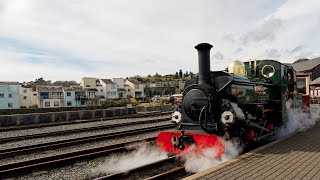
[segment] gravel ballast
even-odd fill
[[[124,153],[122,154],[114,154],[110,156],[98,158],[89,161],[83,162],[79,162],[73,165],[68,166],[50,170],[41,174],[36,175],[32,174],[17,178],[22,180],[31,179],[37,179],[41,180],[46,179],[50,180],[71,179],[91,179],[94,177],[105,175],[102,169],[101,171],[101,166],[103,167],[106,162],[117,159],[127,155]],[[104,145],[109,145],[128,142],[136,140],[140,140],[157,136],[158,131],[155,132],[142,134],[134,136],[100,142],[96,143],[81,145],[77,147],[72,147],[61,149],[55,153],[60,153],[78,150],[93,147]],[[21,156],[20,159],[25,159],[38,157],[45,156],[45,154],[37,153],[39,154],[33,154],[27,155],[30,157],[25,157]],[[172,128],[168,130],[173,130]],[[134,163],[136,162],[131,162]]]
[[[51,142],[64,140],[77,138],[84,137],[99,135],[109,133],[113,133],[117,132],[126,131],[145,128],[158,126],[160,125],[173,124],[169,121],[166,121],[162,122],[153,123],[134,125],[130,126],[118,127],[107,130],[98,130],[90,132],[85,132],[81,133],[73,134],[58,136],[39,138],[37,138],[24,140],[1,144],[0,150],[6,149],[24,146]]]
[[[123,119],[105,120],[92,122],[80,123],[75,124],[63,125],[48,127],[43,127],[30,129],[20,130],[8,131],[0,132],[0,137],[3,138],[13,137],[20,136],[36,134],[52,132],[60,131],[64,130],[68,130],[84,128],[100,126],[105,125],[109,125],[122,123],[135,122],[143,121],[148,120],[170,117],[170,115],[166,115],[164,116],[149,117],[143,118],[127,118]]]

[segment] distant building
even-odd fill
[[[127,92],[125,88],[126,82],[127,81],[123,78],[113,78],[113,82],[115,83],[117,87],[118,97],[121,98],[127,98]]]
[[[133,98],[145,98],[144,87],[145,89],[145,84],[142,83],[134,79],[129,79],[131,80],[126,80],[126,84],[128,85],[126,90],[127,90],[127,95]]]
[[[96,106],[100,105],[100,98],[96,95],[98,94],[97,83],[97,79],[92,77],[86,77],[82,78],[80,85],[83,89],[85,92],[85,96],[83,100],[82,98],[82,102],[85,101],[85,105],[88,106]]]
[[[310,82],[311,82],[319,77],[320,77],[320,58],[317,58],[309,60],[305,59],[300,60],[302,61],[297,61],[291,65],[297,73],[297,84],[298,92],[301,93],[309,95],[309,91]]]
[[[32,104],[31,105],[32,101],[31,99],[32,97],[32,88],[30,88],[20,87],[20,91],[19,95],[20,93],[19,100],[20,108],[29,108]]]
[[[100,79],[100,82],[103,88],[104,95],[105,99],[117,99],[119,98],[117,90],[117,86],[116,83],[115,83],[110,79]]]
[[[64,105],[64,107],[82,107],[86,105],[85,102],[85,93],[80,86],[76,87],[63,87]],[[81,99],[82,96],[82,101]]]
[[[82,78],[80,85],[81,87],[85,89],[86,88],[96,88],[96,80],[98,79],[91,77],[86,77]]]
[[[37,99],[38,104],[37,102],[39,108],[49,108],[60,107],[64,107],[64,97],[63,90],[62,86],[46,86],[38,85],[37,87],[36,85]],[[33,93],[35,93],[34,91]]]
[[[17,109],[20,107],[19,104],[19,96],[20,87],[19,82],[0,82],[0,109]]]

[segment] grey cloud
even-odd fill
[[[245,34],[240,38],[242,43],[248,45],[246,44],[256,43],[263,42],[261,41],[272,42],[276,37],[276,33],[278,29],[282,26],[282,20],[278,19],[271,19],[267,21],[266,21],[262,24],[253,30],[248,32]]]
[[[146,59],[142,62],[149,63],[156,63],[156,60],[148,58],[149,59]]]
[[[212,57],[213,59],[222,60],[224,59],[224,55],[220,52],[218,51],[212,55]]]
[[[243,48],[242,47],[238,47],[234,52],[234,53],[238,53],[243,51]]]
[[[301,45],[300,46],[296,46],[295,48],[290,51],[290,53],[295,53],[301,51],[303,48]]]
[[[302,52],[298,55],[294,57],[295,59],[308,58],[308,59],[314,56],[313,52],[309,51],[306,51]]]
[[[222,40],[224,40],[234,43],[236,42],[236,38],[234,34],[230,33],[226,34],[222,37]]]
[[[268,48],[265,52],[266,59],[267,58],[279,58],[281,56],[278,50],[273,48],[269,49]]]

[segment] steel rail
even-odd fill
[[[117,173],[105,176],[100,177],[93,180],[109,180],[126,179],[130,179],[130,176],[134,174],[139,172],[144,171],[151,169],[161,167],[159,166],[164,166],[167,164],[173,163],[177,161],[178,156],[174,156],[158,161],[157,161],[153,163],[148,164],[132,169],[126,172]]]
[[[0,150],[0,157],[1,159],[14,156],[42,151],[46,151],[48,150],[61,148],[71,146],[88,143],[96,141],[102,141],[102,140],[118,138],[135,135],[144,133],[153,132],[157,130],[162,130],[176,127],[172,124],[167,124],[165,125],[158,126],[152,127],[148,127],[140,129],[136,129],[132,130],[116,132],[112,133],[107,133],[103,134],[84,137],[64,140],[52,142],[25,146],[14,148]]]
[[[125,123],[120,123],[107,125],[103,125],[92,127],[79,128],[75,129],[66,130],[43,133],[40,133],[27,135],[10,137],[4,138],[0,138],[0,144],[2,143],[6,143],[16,141],[29,139],[46,137],[51,136],[56,136],[70,134],[80,132],[85,132],[99,130],[113,128],[125,126],[134,125],[144,124],[161,122],[166,121],[171,119],[167,117],[163,117],[165,118],[159,118],[151,120],[138,121]]]
[[[175,179],[187,173],[184,166],[180,167],[176,167],[170,170],[163,173],[159,174],[158,175],[147,178],[146,180],[156,180],[171,179]]]
[[[19,175],[23,175],[31,173],[35,171],[44,170],[55,168],[72,164],[78,161],[81,161],[96,158],[101,156],[105,156],[114,153],[133,151],[128,148],[134,143],[150,142],[155,141],[156,138],[149,138],[143,140],[135,141],[119,144],[104,146],[71,152],[61,154],[57,155],[40,158],[14,163],[6,164],[0,166],[0,179],[10,178],[11,177],[15,177]]]

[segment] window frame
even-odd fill
[[[60,105],[59,101],[54,101],[54,107],[59,107]],[[57,106],[56,104],[57,102]]]

